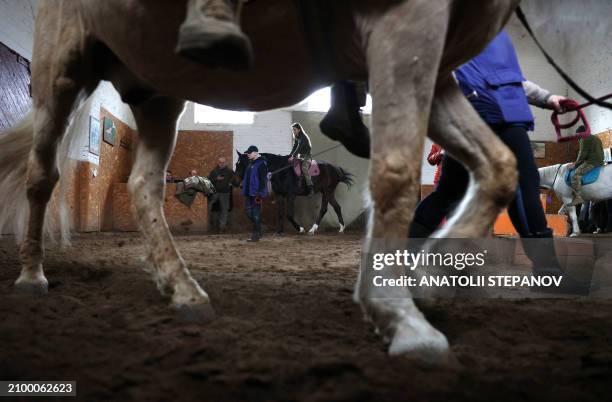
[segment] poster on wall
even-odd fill
[[[115,145],[116,139],[116,127],[113,121],[109,118],[105,116],[103,120],[103,141],[113,146]]]
[[[100,121],[92,116],[88,116],[90,117],[89,122],[89,152],[95,155],[99,156],[100,154],[101,137],[100,134]]]
[[[534,157],[539,159],[541,158],[546,158],[545,145],[547,145],[543,142],[531,142],[531,145],[533,152]]]

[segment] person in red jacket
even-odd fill
[[[435,173],[433,182],[434,186],[438,184],[442,168],[442,164],[444,153],[443,149],[439,145],[434,143],[431,147],[429,154],[427,158],[429,164],[433,166],[437,166]]]

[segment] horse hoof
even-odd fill
[[[341,225],[338,233],[340,233],[340,234],[344,233],[345,227],[344,225]]]
[[[578,237],[579,234],[577,233],[572,233],[568,236],[571,237]]]
[[[30,280],[19,278],[15,283],[15,292],[20,294],[33,295],[43,295],[48,293],[48,283],[47,279],[43,277],[36,280]]]
[[[399,356],[401,355],[415,358],[428,364],[446,364],[452,362],[452,357],[447,339],[441,332],[430,326],[422,331],[417,331],[413,325],[403,325],[400,323],[393,337],[388,351],[390,356]]]
[[[299,233],[302,234],[306,233],[305,232],[305,229],[302,227],[299,228]]]
[[[318,227],[318,225],[316,224],[308,231],[308,235],[313,236],[314,236],[315,233]]]
[[[182,320],[193,323],[202,324],[207,324],[213,321],[216,317],[214,310],[210,303],[199,303],[195,304],[188,304],[174,305],[173,307],[176,311],[178,315]]]

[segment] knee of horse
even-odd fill
[[[27,196],[29,200],[47,202],[50,198],[55,186],[59,180],[59,170],[54,166],[47,171],[45,171],[38,167],[29,169],[26,182]]]
[[[150,208],[152,202],[162,202],[164,183],[162,178],[156,179],[149,178],[149,179],[142,175],[134,175],[129,178],[127,187],[131,198],[131,201],[139,214]]]
[[[414,168],[413,163],[405,156],[411,154],[397,150],[382,156],[372,161],[372,172],[370,178],[370,184],[371,196],[378,210],[385,212],[399,207],[404,210],[404,207],[416,204],[417,199],[416,196],[420,187],[420,172],[418,168]]]

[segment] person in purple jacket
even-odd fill
[[[260,157],[257,146],[251,145],[245,152],[249,160],[249,163],[245,170],[242,188],[242,194],[246,199],[246,212],[247,216],[253,223],[253,229],[251,237],[246,241],[253,242],[257,242],[262,236],[261,215],[262,199],[268,196],[267,180],[268,170],[266,161]]]

